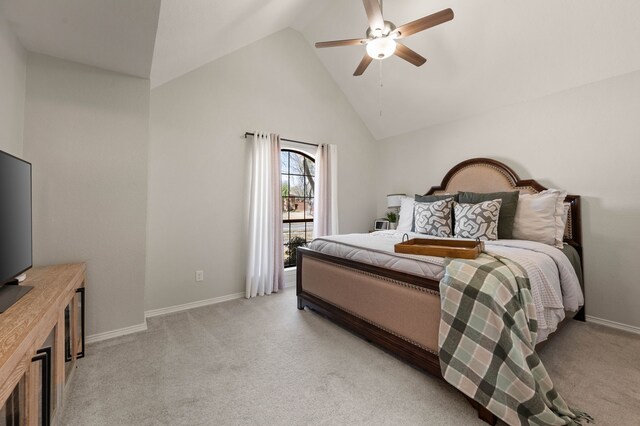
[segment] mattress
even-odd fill
[[[567,256],[560,250],[554,247],[536,242],[519,240],[500,240],[485,242],[485,251],[491,254],[507,257],[518,263],[525,269],[531,283],[531,291],[535,302],[538,325],[538,343],[545,340],[549,334],[557,329],[557,325],[565,318],[565,310],[575,312],[585,303],[576,270]],[[438,257],[394,253],[394,244],[400,242],[405,234],[410,238],[429,238],[423,234],[388,231],[379,231],[366,234],[346,234],[316,238],[309,244],[309,248],[322,253],[355,261],[428,278],[439,282],[444,274],[444,258]]]
[[[440,281],[444,273],[444,259],[440,257],[422,256],[394,253],[394,245],[402,240],[403,233],[392,231],[379,231],[366,234],[345,234],[315,238],[309,245],[309,248],[330,255],[399,271]],[[409,238],[421,238],[425,235],[408,232]]]

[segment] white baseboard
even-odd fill
[[[599,318],[587,315],[586,318],[587,322],[589,322],[605,326],[612,328],[629,332],[637,334],[640,334],[640,327],[633,326],[613,321]]]
[[[120,329],[88,336],[85,342],[89,344],[147,330],[146,318],[149,318],[172,313],[179,312],[191,309],[220,303],[245,297],[245,293],[243,292],[188,303],[162,308],[150,310],[144,312],[145,322],[137,325]],[[285,288],[296,286],[296,268],[291,268],[285,271]]]
[[[285,288],[293,287],[296,286],[296,276],[297,272],[295,267],[293,267],[285,269],[284,274],[284,284]]]
[[[85,339],[85,344],[90,344],[114,338],[122,336],[147,330],[146,319],[145,322],[137,325],[132,326],[110,331],[96,334],[89,336]]]
[[[241,293],[237,293],[219,297],[192,302],[168,307],[145,311],[145,319],[148,318],[182,311],[205,306],[211,305],[245,297],[245,292]]]

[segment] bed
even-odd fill
[[[405,265],[399,267],[399,261],[393,259],[368,261],[363,253],[346,256],[337,249],[315,250],[308,248],[299,248],[297,252],[297,299],[298,309],[308,308],[326,317],[414,366],[438,377],[442,377],[438,354],[438,330],[440,319],[439,269],[436,261],[411,266],[403,260]],[[442,194],[453,194],[459,191],[491,192],[519,190],[521,194],[534,194],[547,189],[534,180],[522,180],[507,166],[495,160],[483,158],[475,158],[463,162],[453,167],[445,176],[439,186],[432,187],[425,195]],[[568,257],[575,257],[578,273],[582,275],[582,251],[580,209],[580,196],[568,194],[564,201],[568,211],[564,237]],[[480,418],[491,424],[496,424],[497,418],[485,408],[470,400],[478,412]],[[564,312],[564,321],[575,319],[585,321],[584,302],[581,308]],[[581,288],[584,295],[583,281],[579,280]],[[379,238],[383,240],[386,233],[381,233]]]

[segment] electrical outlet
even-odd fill
[[[195,272],[195,280],[196,282],[200,282],[204,280],[204,272],[201,270],[199,270]]]

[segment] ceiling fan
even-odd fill
[[[397,56],[417,66],[421,66],[426,62],[425,58],[396,40],[398,40],[448,21],[453,20],[454,14],[451,9],[446,9],[397,27],[392,22],[383,20],[381,0],[363,0],[370,27],[366,30],[366,38],[319,42],[315,43],[316,48],[345,46],[366,45],[366,53],[355,71],[353,76],[361,76],[374,58],[381,60],[393,55]]]

